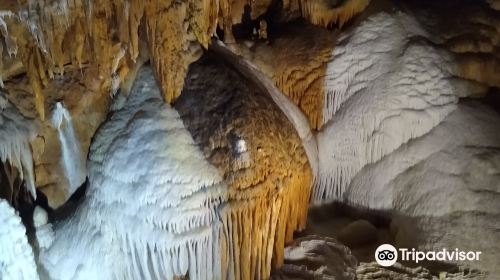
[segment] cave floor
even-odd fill
[[[378,246],[382,244],[396,244],[394,229],[391,229],[391,220],[388,214],[376,213],[351,207],[341,203],[335,202],[319,207],[314,207],[309,210],[308,219],[306,229],[296,234],[296,238],[312,235],[315,235],[334,238],[351,249],[352,253],[360,263],[366,263],[375,262],[375,252]],[[447,272],[452,273],[460,270],[456,265],[433,261],[425,261],[418,264],[411,262],[401,262],[404,266],[413,267],[421,266],[428,269],[433,274],[437,276],[442,272]]]

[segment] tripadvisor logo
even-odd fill
[[[412,261],[416,263],[426,260],[429,261],[478,261],[482,252],[478,251],[461,251],[457,248],[454,250],[443,249],[438,251],[428,251],[426,252],[413,249],[401,248],[398,250],[393,246],[389,244],[382,244],[375,250],[375,260],[380,265],[386,267],[394,265],[398,260],[403,261]]]

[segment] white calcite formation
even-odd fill
[[[452,77],[455,65],[449,53],[435,47],[427,38],[427,34],[412,17],[401,12],[374,14],[358,26],[341,35],[333,51],[332,61],[328,63],[325,81],[324,126],[317,136],[319,156],[319,174],[312,198],[313,203],[320,204],[328,201],[341,199],[352,179],[365,165],[376,162],[410,140],[426,134],[456,108],[459,97],[465,96],[475,89],[468,83]]]
[[[34,280],[39,279],[32,249],[27,239],[26,230],[20,218],[6,200],[0,199],[0,279],[5,280]]]
[[[343,198],[350,204],[373,210],[390,211],[394,214],[394,225],[398,229],[397,242],[402,246],[416,246],[425,250],[440,250],[444,248],[457,248],[462,251],[481,251],[480,261],[458,261],[462,265],[490,272],[493,280],[499,272],[497,264],[497,255],[500,250],[500,241],[498,219],[500,215],[500,138],[499,129],[500,117],[498,113],[477,101],[469,101],[459,105],[457,110],[451,114],[437,127],[423,137],[411,141],[377,163],[365,167],[353,180]]]
[[[39,250],[44,250],[48,248],[52,245],[54,238],[53,224],[48,223],[48,214],[42,207],[36,206],[33,212],[33,222],[35,229],[36,240],[37,240]]]
[[[34,179],[32,151],[31,153],[30,141],[35,137],[35,126],[32,120],[26,118],[10,103],[2,92],[0,92],[0,159],[3,163],[7,163],[18,170],[20,179],[25,181],[28,189],[34,198],[36,195]]]
[[[76,136],[75,132],[69,111],[59,102],[57,102],[54,109],[52,117],[52,125],[58,130],[58,136],[61,146],[61,159],[68,184],[68,189],[66,193],[66,199],[70,197],[75,192],[77,188],[81,186],[85,180],[86,174],[85,164],[83,159],[79,141]]]
[[[150,68],[142,68],[139,72],[129,97],[123,106],[117,106],[95,136],[90,152],[89,163],[89,186],[84,200],[72,217],[54,226],[55,238],[51,246],[40,253],[40,263],[51,279],[170,279],[187,275],[191,279],[220,279],[219,217],[216,209],[224,199],[224,187],[218,171],[209,164],[194,143],[176,111],[164,104]]]

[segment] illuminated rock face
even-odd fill
[[[41,252],[40,263],[52,279],[170,279],[186,275],[193,279],[220,279],[220,232],[218,207],[225,199],[225,187],[217,170],[206,161],[182,123],[177,112],[164,103],[150,68],[144,68],[139,71],[130,96],[123,106],[117,106],[95,136],[90,152],[89,163],[89,186],[83,202],[73,216],[55,227],[55,238],[51,247]],[[67,252],[74,254],[69,258]]]
[[[430,37],[412,17],[401,12],[389,13],[377,13],[349,32],[341,36],[334,49],[332,61],[328,65],[325,85],[327,89],[323,114],[324,125],[317,135],[319,156],[319,168],[318,181],[313,192],[312,201],[317,204],[333,200],[341,200],[353,177],[366,165],[376,162],[410,140],[426,134],[455,109],[459,98],[474,93],[477,89],[474,84],[455,78],[453,72],[456,65],[450,54],[434,46],[430,41],[414,39]]]
[[[59,140],[61,145],[61,152],[62,154],[61,159],[64,170],[69,186],[67,195],[70,196],[85,182],[86,172],[79,141],[76,137],[76,135],[71,117],[69,111],[59,102],[57,102],[52,117],[52,124],[58,131]]]
[[[41,120],[45,120],[46,102],[46,86],[54,74],[63,73],[70,63],[74,67],[90,66],[100,79],[100,86],[114,93],[131,69],[141,53],[149,52],[165,100],[171,102],[177,98],[181,91],[184,78],[189,64],[198,58],[201,50],[200,46],[207,47],[218,26],[224,29],[228,41],[233,41],[232,25],[240,23],[247,5],[252,9],[252,19],[262,16],[272,5],[270,0],[248,1],[209,0],[161,1],[121,0],[106,1],[102,0],[89,2],[81,0],[71,1],[60,0],[24,1],[5,0],[0,6],[0,38],[4,43],[0,48],[1,54],[6,45],[5,55],[0,60],[0,84],[20,72],[26,72],[34,93],[36,109]],[[365,8],[370,0],[351,0],[343,2],[339,5],[329,5],[323,0],[292,0],[285,2],[282,11],[288,18],[303,17],[314,23],[325,27],[335,23],[341,25]]]
[[[87,157],[91,139],[109,110],[114,111],[95,138],[90,157],[90,187],[84,203],[70,219],[54,225],[55,236],[49,225],[37,233],[43,271],[55,279],[146,278],[188,278],[267,279],[272,268],[283,262],[283,247],[294,231],[304,226],[313,175],[318,175],[311,197],[315,205],[337,200],[374,210],[393,211],[398,243],[425,248],[457,247],[484,251],[484,260],[475,267],[491,272],[498,249],[498,149],[494,113],[485,108],[460,104],[459,97],[478,96],[487,86],[499,86],[500,16],[488,7],[499,9],[498,1],[437,1],[420,6],[424,1],[378,1],[352,25],[337,29],[368,5],[368,0],[219,0],[144,1],[140,0],[83,1],[47,0],[0,0],[0,86],[5,93],[0,98],[0,160],[17,171],[34,195],[35,185],[48,196],[51,207],[60,206],[84,178],[81,173],[69,189],[59,160],[61,152],[56,130],[46,120],[57,102],[62,102],[71,116],[83,157]],[[206,48],[217,27],[223,28],[225,42],[232,42],[232,27],[249,18],[261,27],[244,53],[266,75],[303,111],[315,133],[284,105],[247,80],[217,57],[194,64],[187,80],[188,65],[200,57],[202,47]],[[405,269],[399,274],[365,265],[366,277],[428,277],[428,271]],[[153,68],[139,71],[138,84],[124,105],[117,102],[110,108],[110,100],[118,91],[125,100],[140,64],[149,59]],[[438,17],[459,6],[453,17]],[[302,28],[290,21],[304,17]],[[317,271],[307,269],[301,274],[313,277]],[[316,138],[319,144],[319,173],[314,172],[318,163]],[[162,102],[174,104],[179,113]],[[67,251],[74,251],[78,258],[68,256]],[[34,127],[39,128],[33,141]],[[18,220],[13,227],[22,228]],[[276,22],[287,26],[276,28]]]
[[[150,52],[154,62],[156,75],[159,79],[163,95],[167,101],[173,100],[180,92],[188,64],[197,58],[196,52],[200,49],[199,44],[206,46],[210,37],[215,31],[217,8],[216,3],[209,0],[199,1],[147,1],[91,1],[47,1],[28,1],[22,5],[13,5],[6,11],[0,15],[1,23],[5,23],[5,29],[2,33],[4,40],[12,43],[7,51],[11,54],[17,54],[19,58],[5,57],[6,70],[0,75],[7,79],[12,73],[14,61],[20,61],[29,78],[36,100],[36,108],[41,119],[45,119],[45,90],[48,82],[55,74],[64,73],[68,63],[76,67],[90,66],[100,79],[100,86],[111,91],[116,83],[123,80],[139,56],[139,52]],[[144,36],[140,39],[139,30],[144,30]],[[140,40],[147,42],[142,46]]]
[[[497,112],[476,101],[459,104],[457,110],[444,119],[442,123],[425,136],[411,141],[377,163],[367,166],[353,179],[349,190],[343,197],[352,204],[375,210],[390,210],[394,215],[394,228],[399,229],[395,240],[403,247],[419,247],[426,250],[440,250],[444,248],[457,248],[463,251],[482,251],[481,261],[465,261],[460,264],[487,271],[497,276],[498,268],[495,264],[500,242],[498,232],[500,228],[497,222],[500,211],[498,203],[500,164],[500,136],[497,131],[500,118]]]
[[[282,264],[284,243],[291,240],[293,232],[304,227],[306,219],[312,176],[308,161],[300,139],[286,117],[265,93],[229,66],[210,57],[206,57],[191,66],[182,94],[175,106],[198,146],[199,145],[208,161],[217,167],[228,187],[227,196],[228,201],[221,213],[221,217],[223,226],[221,230],[222,263],[223,279],[267,279],[273,266]]]
[[[27,239],[26,230],[20,218],[6,200],[0,199],[0,246],[1,250],[0,259],[0,279],[7,280],[27,280],[31,279],[35,280],[39,279],[32,249]]]
[[[46,195],[50,206],[56,208],[63,204],[71,194],[69,183],[64,172],[63,162],[59,159],[63,158],[63,149],[58,135],[58,131],[48,119],[44,122],[40,120],[36,111],[29,81],[26,77],[22,75],[6,82],[4,90],[6,99],[24,116],[31,121],[37,129],[34,134],[35,136],[30,143],[31,145],[35,184],[38,189]],[[76,140],[81,149],[83,168],[85,162],[92,137],[99,126],[106,117],[110,101],[108,92],[102,92],[99,88],[99,80],[89,68],[68,71],[62,76],[58,76],[46,85],[46,105],[61,102],[69,112],[75,132]],[[55,106],[47,106],[48,117],[52,116]]]
[[[326,90],[325,81],[327,74],[327,67],[332,58],[332,50],[335,45],[335,39],[338,32],[324,29],[308,24],[298,24],[289,26],[283,26],[270,44],[263,42],[257,42],[250,49],[241,48],[242,54],[255,65],[275,83],[278,88],[300,108],[308,118],[310,126],[313,130],[319,130],[323,123],[323,115],[324,99]]]

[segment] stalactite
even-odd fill
[[[268,279],[272,268],[283,264],[283,250],[285,243],[291,241],[295,230],[304,229],[312,177],[307,158],[300,139],[286,117],[267,95],[258,87],[224,64],[206,57],[191,66],[182,94],[175,105],[187,127],[209,161],[218,168],[228,186],[226,206],[221,211],[222,226],[221,231],[222,265],[223,279]],[[228,80],[235,81],[230,85],[224,82]]]
[[[226,30],[226,40],[231,41],[232,33],[232,25],[240,22],[245,10],[245,5],[250,5],[252,19],[260,16],[268,9],[271,2],[267,0],[254,2],[225,0],[220,2],[208,0],[162,1],[119,0],[107,1],[102,0],[90,1],[78,0],[72,1],[60,0],[54,1],[45,0],[41,1],[29,1],[25,6],[21,4],[17,11],[8,11],[0,15],[0,33],[4,39],[9,54],[15,54],[17,47],[21,48],[20,57],[30,78],[41,119],[45,118],[44,95],[43,90],[48,78],[52,78],[54,73],[63,74],[65,65],[69,63],[80,66],[88,62],[91,67],[96,67],[102,86],[113,93],[125,75],[116,76],[116,57],[122,56],[122,51],[126,50],[126,58],[122,64],[126,67],[131,66],[126,61],[134,62],[139,54],[140,29],[145,30],[151,56],[155,66],[155,74],[160,83],[164,97],[167,102],[173,102],[180,94],[188,65],[199,57],[200,53],[199,45],[207,47],[218,24]],[[286,12],[296,13],[301,5],[303,15],[314,23],[327,26],[334,22],[342,24],[365,7],[367,0],[351,0],[334,9],[327,8],[326,13],[321,9],[324,5],[318,0],[305,1],[299,5],[285,5],[296,10]],[[308,99],[302,103],[311,103]],[[141,22],[146,25],[141,29]],[[317,103],[315,98],[312,103]]]
[[[101,87],[113,90],[126,74],[123,70],[117,77],[117,64],[127,69],[139,56],[140,24],[145,23],[146,37],[155,66],[155,71],[162,88],[164,99],[171,103],[180,93],[188,64],[198,58],[200,49],[196,46],[195,41],[207,48],[211,35],[215,32],[218,8],[217,2],[207,0],[201,1],[188,0],[183,2],[169,1],[151,1],[146,3],[138,0],[88,1],[78,0],[69,2],[65,0],[55,1],[30,1],[27,6],[20,6],[19,10],[0,15],[0,33],[6,43],[10,54],[15,53],[15,46],[10,42],[16,42],[22,50],[20,55],[31,82],[37,103],[37,109],[44,120],[44,100],[43,89],[48,77],[52,77],[54,73],[64,74],[64,66],[69,63],[81,67],[85,62],[96,68],[101,81]],[[12,28],[15,32],[8,33]],[[3,21],[4,17],[10,20]]]
[[[26,185],[32,196],[36,198],[33,167],[32,150],[31,152],[30,141],[33,139],[35,131],[35,127],[32,121],[23,117],[20,113],[6,98],[1,91],[0,94],[0,131],[2,132],[0,135],[0,160],[4,163],[9,163],[12,167],[16,168],[20,175],[20,179],[25,181]]]
[[[311,23],[317,25],[324,27],[329,27],[335,24],[341,27],[356,15],[362,12],[369,4],[371,0],[354,0],[342,1],[337,5],[333,7],[326,0],[284,0],[282,3],[282,12],[287,20],[293,19],[300,15]],[[232,33],[232,26],[241,23],[243,17],[248,16],[253,20],[255,20],[262,16],[273,7],[274,2],[269,0],[255,0],[251,1],[245,0],[220,0],[219,25],[224,31],[224,43],[234,43],[235,39]]]
[[[298,0],[302,3],[300,4],[302,15],[312,23],[318,25],[326,27],[335,24],[341,27],[353,17],[363,11],[367,7],[371,0],[348,0],[339,7],[329,8],[325,0]],[[287,1],[294,1],[292,0],[284,0]]]

